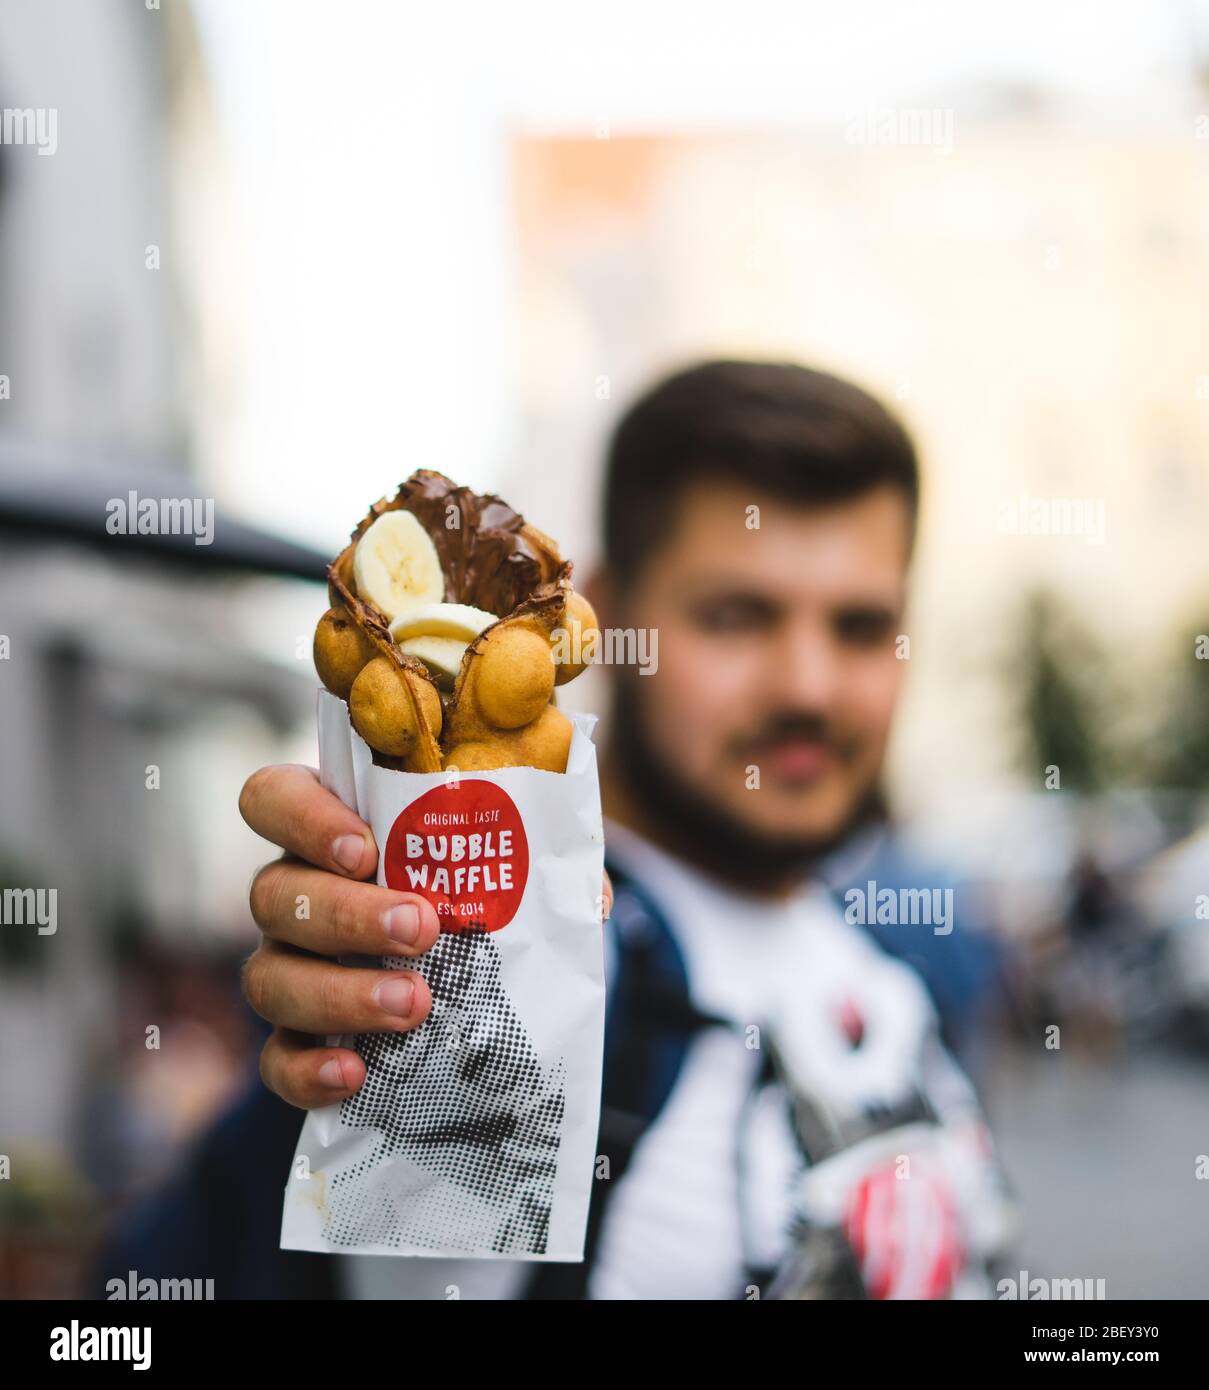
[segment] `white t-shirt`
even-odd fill
[[[810,930],[811,918],[826,910],[809,892],[787,904],[770,904],[726,890],[622,827],[611,824],[605,828],[610,858],[634,880],[664,914],[684,959],[691,1001],[698,1009],[731,1021],[734,1029],[706,1028],[692,1041],[670,1098],[635,1150],[626,1173],[607,1209],[587,1294],[591,1298],[716,1299],[736,1297],[744,1288],[745,1248],[752,1263],[773,1265],[785,1249],[794,1180],[803,1165],[779,1088],[762,1090],[755,1109],[743,1116],[764,1056],[745,1030],[763,1021],[762,1000],[769,971],[776,969],[787,935]]]
[[[794,1026],[802,1014],[825,1015],[816,1032],[839,1031],[839,1011],[866,996],[870,1015],[884,1014],[887,998],[906,1000],[913,1018],[928,1007],[914,973],[885,956],[857,927],[848,925],[824,888],[809,885],[787,901],[771,902],[728,890],[619,825],[605,823],[609,857],[641,887],[663,913],[684,958],[691,1001],[734,1026],[704,1028],[693,1038],[666,1106],[638,1143],[606,1211],[587,1292],[594,1299],[727,1299],[742,1296],[747,1265],[774,1266],[787,1248],[793,1189],[804,1165],[780,1085],[752,1090],[763,1058],[758,1035],[772,1012]],[[385,1299],[506,1298],[520,1295],[534,1265],[518,1261],[341,1256],[346,1288],[352,1297]]]

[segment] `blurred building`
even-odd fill
[[[249,574],[319,577],[321,558],[240,523],[216,500],[213,538],[111,535],[105,528],[112,500],[207,497],[196,458],[222,408],[227,356],[210,354],[209,318],[196,307],[209,293],[189,206],[206,195],[207,133],[203,76],[186,9],[104,1],[70,10],[19,1],[6,5],[0,51],[0,108],[52,113],[55,147],[0,143],[0,399],[0,634],[8,641],[0,665],[0,890],[54,890],[53,930],[5,919],[0,935],[0,1151],[11,1156],[13,1176],[0,1193],[0,1228],[21,1211],[30,1230],[56,1231],[55,1203],[74,1189],[73,1169],[120,1186],[157,1163],[156,1146],[183,1137],[170,1118],[219,1097],[185,1076],[192,1059],[208,1055],[220,1091],[239,1061],[239,1042],[223,1034],[223,1006],[200,976],[206,966],[251,942],[245,893],[255,851],[233,811],[245,773],[307,725],[313,702],[309,649],[292,623],[266,643],[259,628],[290,587]],[[164,1030],[154,1101],[165,1123],[138,1136],[105,1078],[121,1048],[142,1049],[148,1024]],[[198,961],[196,998],[162,972],[164,948]],[[133,1018],[121,1019],[128,969],[155,975]],[[103,1094],[116,1150],[105,1151]]]
[[[531,444],[517,470],[552,509],[543,526],[576,539],[570,553],[587,557],[604,434],[624,402],[657,374],[708,354],[785,356],[854,376],[901,411],[921,444],[925,489],[910,633],[912,672],[893,757],[898,802],[920,814],[991,788],[1021,788],[1011,738],[1011,645],[1020,597],[1036,586],[1052,591],[1105,645],[1120,709],[1147,710],[1176,639],[1193,620],[1208,621],[1209,385],[1202,307],[1209,301],[1209,148],[1196,86],[1186,82],[1130,118],[1082,111],[1029,87],[934,94],[922,113],[882,107],[881,115],[841,110],[796,132],[528,134],[513,146],[521,285],[521,376]],[[1025,528],[1063,500],[1082,504],[1101,530],[1032,535]],[[569,458],[580,460],[585,482],[574,490],[558,487]],[[575,688],[576,700],[596,701],[598,690]]]

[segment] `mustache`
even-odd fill
[[[858,750],[859,742],[853,735],[846,733],[831,720],[816,712],[788,710],[775,713],[762,721],[755,729],[734,736],[728,743],[728,752],[741,755],[760,752],[772,745],[788,740],[814,742],[820,744],[838,756],[848,759]]]

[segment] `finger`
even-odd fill
[[[432,998],[424,978],[412,971],[350,967],[299,953],[268,938],[246,962],[243,971],[244,992],[253,1010],[276,1026],[314,1034],[338,1034],[368,1032],[405,1032],[417,1026],[428,1015]]]
[[[602,877],[602,921],[607,920],[611,914],[614,898],[613,888],[609,874],[605,870]]]
[[[295,860],[282,859],[260,868],[251,885],[250,902],[253,918],[266,936],[316,953],[333,956],[349,954],[417,956],[431,948],[440,933],[436,909],[425,897],[346,879]]]
[[[312,1109],[336,1102],[356,1092],[365,1081],[366,1070],[364,1060],[352,1049],[316,1045],[316,1040],[308,1035],[276,1028],[265,1044],[260,1057],[260,1075],[266,1087],[288,1103],[303,1109]]]
[[[320,784],[315,770],[297,764],[263,767],[249,777],[241,790],[239,805],[242,816],[254,832],[309,863],[354,878],[367,878],[377,865],[377,849],[372,832],[360,818]]]

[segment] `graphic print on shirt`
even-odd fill
[[[847,1245],[868,1297],[875,1299],[933,1299],[989,1295],[991,1271],[1010,1234],[1010,1203],[985,1135],[973,1089],[941,1047],[933,1009],[917,976],[860,940],[835,933],[831,979],[821,970],[799,973],[807,983],[777,999],[769,1029],[774,1065],[792,1099],[794,1124],[807,1164],[798,1186],[795,1226],[798,1248],[780,1269],[767,1294],[772,1299],[800,1299],[843,1296],[832,1283],[836,1270],[822,1267],[814,1254],[820,1231]]]

